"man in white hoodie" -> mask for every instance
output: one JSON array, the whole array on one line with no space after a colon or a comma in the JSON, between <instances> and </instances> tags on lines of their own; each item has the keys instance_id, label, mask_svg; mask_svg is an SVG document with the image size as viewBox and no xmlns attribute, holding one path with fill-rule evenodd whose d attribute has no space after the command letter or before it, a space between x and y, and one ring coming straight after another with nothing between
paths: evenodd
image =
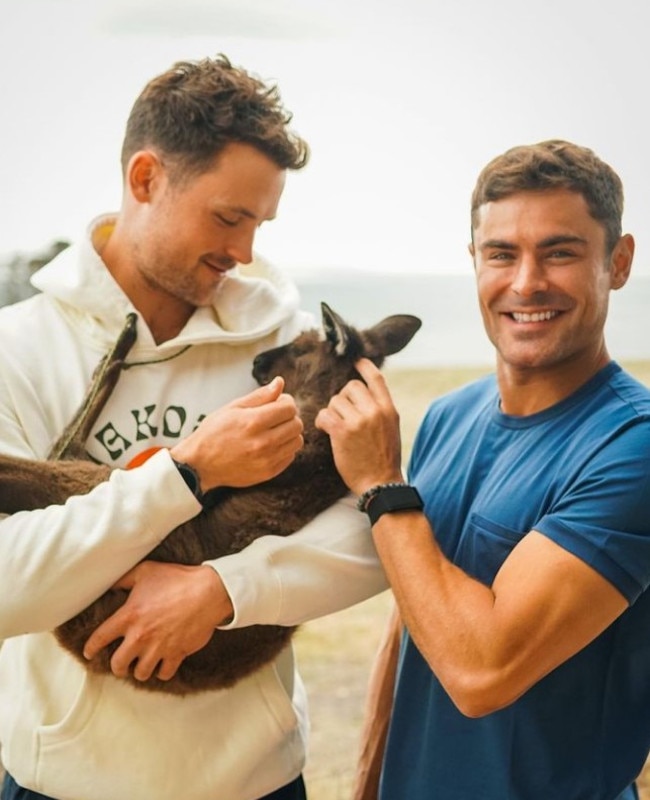
<instances>
[{"instance_id":1,"label":"man in white hoodie","mask_svg":"<svg viewBox=\"0 0 650 800\"><path fill-rule=\"evenodd\" d=\"M116 469L106 483L62 506L16 514L0 521L0 640L0 739L6 776L1 799L110 800L290 800L306 797L301 775L305 757L307 724L305 696L289 647L272 663L230 689L183 697L137 690L120 678L132 668L136 678L171 677L184 656L201 648L216 627L239 627L257 623L291 625L346 607L386 587L365 523L349 501L341 501L290 538L264 537L240 553L195 567L140 561L171 529L200 512L202 492L219 485L244 486L271 477L288 465L302 445L302 426L292 399L282 392L282 381L256 389L250 370L255 354L289 340L314 321L298 309L298 291L282 274L252 252L256 228L275 217L287 169L301 169L309 156L305 143L288 129L290 118L276 90L221 57L179 63L147 85L131 110L123 146L124 195L119 213L94 220L83 238L35 275L40 295L0 311L0 451L17 456L42 459L74 413L98 361L116 339L128 313L137 312L137 340L120 381L86 443L91 457L118 468L127 467L145 451L161 448L137 470ZM120 579L131 592L124 609L98 629L86 648L88 656L116 638L123 639L112 660L113 677L90 674L57 645L51 631Z\"/></svg>"}]
</instances>

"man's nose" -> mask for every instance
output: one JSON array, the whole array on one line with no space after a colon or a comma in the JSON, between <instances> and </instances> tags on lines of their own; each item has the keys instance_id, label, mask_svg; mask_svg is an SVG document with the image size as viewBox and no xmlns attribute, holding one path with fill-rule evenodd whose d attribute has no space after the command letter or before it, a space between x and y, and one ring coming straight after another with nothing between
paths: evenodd
<instances>
[{"instance_id":1,"label":"man's nose","mask_svg":"<svg viewBox=\"0 0 650 800\"><path fill-rule=\"evenodd\" d=\"M226 245L226 252L229 257L238 263L245 264L249 264L253 259L253 247L255 230L252 231L242 228L231 232Z\"/></svg>"},{"instance_id":2,"label":"man's nose","mask_svg":"<svg viewBox=\"0 0 650 800\"><path fill-rule=\"evenodd\" d=\"M532 254L529 255L523 254L516 266L516 270L511 285L512 291L521 296L527 297L538 292L548 290L548 277L543 264Z\"/></svg>"}]
</instances>

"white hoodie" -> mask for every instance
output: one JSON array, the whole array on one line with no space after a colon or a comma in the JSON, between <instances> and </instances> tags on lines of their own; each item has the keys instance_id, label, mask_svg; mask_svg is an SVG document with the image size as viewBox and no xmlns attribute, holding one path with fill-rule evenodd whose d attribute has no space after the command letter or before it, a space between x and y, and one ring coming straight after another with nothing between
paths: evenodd
<instances>
[{"instance_id":1,"label":"white hoodie","mask_svg":"<svg viewBox=\"0 0 650 800\"><path fill-rule=\"evenodd\" d=\"M293 780L304 766L307 729L306 701L289 646L274 663L228 689L183 697L141 691L114 677L91 675L57 644L50 630L82 609L150 551L173 528L198 513L198 504L176 471L165 449L134 470L116 469L109 480L86 495L43 510L17 513L0 521L0 683L0 736L3 764L20 785L62 800L254 800ZM137 453L153 446L170 446L189 433L205 414L256 387L250 369L256 353L283 343L314 322L299 310L297 288L269 264L257 258L253 265L239 269L222 283L212 307L197 310L177 338L156 346L145 323L138 317L138 336L116 388L87 442L89 453L106 464L124 468ZM116 339L128 312L135 311L97 254L112 229L111 217L97 219L83 242L68 249L35 275L33 282L43 293L0 311L0 452L31 458L43 458L79 405L97 362ZM293 625L358 602L387 587L364 520L349 500L341 501L289 538L263 537L241 553L211 562L222 578L236 610L230 628L256 623Z\"/></svg>"}]
</instances>

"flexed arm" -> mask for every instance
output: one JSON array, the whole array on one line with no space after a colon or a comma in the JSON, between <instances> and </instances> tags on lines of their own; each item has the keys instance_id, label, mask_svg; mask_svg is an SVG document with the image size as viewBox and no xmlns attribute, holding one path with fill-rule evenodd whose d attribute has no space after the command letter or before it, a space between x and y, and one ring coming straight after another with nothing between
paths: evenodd
<instances>
[{"instance_id":1,"label":"flexed arm","mask_svg":"<svg viewBox=\"0 0 650 800\"><path fill-rule=\"evenodd\" d=\"M373 537L405 623L419 650L461 711L470 716L480 716L509 704L546 674L588 644L628 607L627 600L612 584L584 562L534 530L516 546L499 571L491 587L474 580L445 557L423 512L409 510L382 515L373 527ZM357 366L366 383L352 381L319 416L317 424L330 435L338 469L349 487L359 495L377 484L400 481L398 420L383 377L370 362L363 360Z\"/></svg>"}]
</instances>

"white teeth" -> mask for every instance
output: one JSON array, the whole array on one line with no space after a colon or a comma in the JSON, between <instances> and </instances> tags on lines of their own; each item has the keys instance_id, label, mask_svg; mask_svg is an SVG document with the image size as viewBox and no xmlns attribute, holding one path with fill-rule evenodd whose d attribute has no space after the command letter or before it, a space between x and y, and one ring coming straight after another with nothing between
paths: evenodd
<instances>
[{"instance_id":1,"label":"white teeth","mask_svg":"<svg viewBox=\"0 0 650 800\"><path fill-rule=\"evenodd\" d=\"M526 313L513 312L512 316L516 322L523 323L547 321L555 317L560 312L554 311L547 311L543 312L538 312L530 314Z\"/></svg>"}]
</instances>

